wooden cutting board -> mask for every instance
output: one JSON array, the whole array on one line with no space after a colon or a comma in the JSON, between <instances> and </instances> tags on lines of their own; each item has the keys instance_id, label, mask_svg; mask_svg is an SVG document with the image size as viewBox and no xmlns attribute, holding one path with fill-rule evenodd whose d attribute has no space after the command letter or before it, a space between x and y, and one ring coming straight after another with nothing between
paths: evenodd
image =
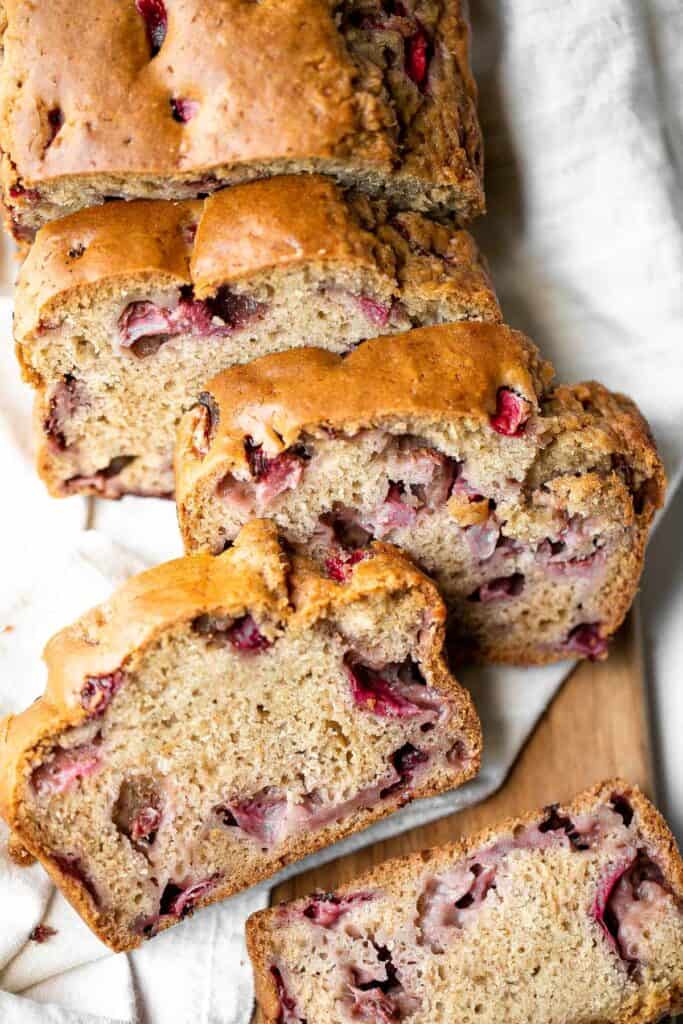
<instances>
[{"instance_id":1,"label":"wooden cutting board","mask_svg":"<svg viewBox=\"0 0 683 1024\"><path fill-rule=\"evenodd\" d=\"M463 833L474 831L504 818L572 797L577 792L609 776L620 775L640 785L649 796L655 797L646 709L639 623L633 612L616 638L609 660L600 664L582 663L566 681L518 758L504 786L485 802L304 873L275 887L273 902L300 896L317 889L330 890L381 861L455 839Z\"/></svg>"}]
</instances>

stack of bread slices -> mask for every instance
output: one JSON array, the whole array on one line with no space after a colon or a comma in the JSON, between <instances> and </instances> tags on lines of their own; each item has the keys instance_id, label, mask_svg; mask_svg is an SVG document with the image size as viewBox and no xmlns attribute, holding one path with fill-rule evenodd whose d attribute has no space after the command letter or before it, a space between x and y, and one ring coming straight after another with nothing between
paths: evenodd
<instances>
[{"instance_id":1,"label":"stack of bread slices","mask_svg":"<svg viewBox=\"0 0 683 1024\"><path fill-rule=\"evenodd\" d=\"M504 323L486 264L465 225L484 211L483 150L469 57L469 29L461 0L127 0L103 4L88 0L7 0L1 5L0 182L6 221L23 258L16 288L15 342L22 373L34 389L38 471L52 495L175 497L186 556L143 573L49 642L47 693L27 711L0 724L0 808L24 857L36 856L89 924L114 949L130 949L204 905L229 895L415 799L451 790L477 773L482 743L477 710L448 667L462 659L528 665L579 657L603 658L634 597L652 519L664 496L664 472L647 424L632 401L595 382L559 386L533 342ZM635 789L619 779L556 807L257 918L248 929L262 1018L265 1023L519 1021L648 1023L683 1005L683 865L665 823ZM515 973L514 993L502 982L503 967Z\"/></svg>"}]
</instances>

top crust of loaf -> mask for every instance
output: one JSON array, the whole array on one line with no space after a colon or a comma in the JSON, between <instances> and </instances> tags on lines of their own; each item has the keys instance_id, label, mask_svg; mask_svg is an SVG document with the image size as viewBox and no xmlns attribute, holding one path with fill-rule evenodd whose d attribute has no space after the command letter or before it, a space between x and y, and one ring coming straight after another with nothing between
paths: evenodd
<instances>
[{"instance_id":1,"label":"top crust of loaf","mask_svg":"<svg viewBox=\"0 0 683 1024\"><path fill-rule=\"evenodd\" d=\"M223 161L271 158L279 153L304 156L331 154L359 129L359 112L355 109L351 62L340 48L328 5L314 0L275 0L255 5L228 0L182 0L171 8L162 61L151 60L144 22L134 3L102 5L95 0L55 0L38 6L25 0L6 0L4 149L9 152L23 182L33 185L65 175L115 171L164 175L187 169L203 170ZM35 110L63 103L68 135L44 153L35 144ZM205 116L197 118L190 133L171 116L169 98L196 96L198 90L207 106ZM11 80L25 80L20 92Z\"/></svg>"},{"instance_id":2,"label":"top crust of loaf","mask_svg":"<svg viewBox=\"0 0 683 1024\"><path fill-rule=\"evenodd\" d=\"M393 547L377 543L371 558L359 563L348 582L341 585L321 575L308 560L284 555L274 525L260 519L247 524L231 549L218 557L199 555L174 560L137 575L122 585L105 604L98 606L50 639L43 654L49 674L45 694L17 717L10 715L0 723L0 813L11 827L17 822L26 763L37 746L67 729L83 724L89 718L79 699L85 677L106 675L118 669L130 654L153 644L161 632L206 613L237 618L250 610L255 616L286 623L289 632L304 631L336 609L359 602L373 593L414 592L424 607L426 620L433 624L434 642L425 658L445 692L455 696L463 709L463 732L476 753L480 746L479 724L470 696L446 673L441 656L444 639L445 608L434 585ZM81 910L87 918L90 910L84 906Z\"/></svg>"},{"instance_id":3,"label":"top crust of loaf","mask_svg":"<svg viewBox=\"0 0 683 1024\"><path fill-rule=\"evenodd\" d=\"M196 410L188 411L179 423L175 456L176 498L186 545L191 549L192 539L185 529L184 506L200 483L229 472L249 470L243 438L252 436L270 457L293 445L304 433L326 428L352 433L410 417L426 424L464 418L476 428L495 412L498 388L507 387L521 395L546 416L560 416L564 430L587 428L594 445L626 456L640 482L647 481L643 514L646 527L665 496L666 479L649 426L632 400L595 382L551 388L554 372L527 337L503 324L474 322L432 326L365 342L345 357L317 349L294 349L226 370L208 383L206 389L214 398L218 411L207 453L195 450Z\"/></svg>"},{"instance_id":4,"label":"top crust of loaf","mask_svg":"<svg viewBox=\"0 0 683 1024\"><path fill-rule=\"evenodd\" d=\"M545 811L538 810L510 819L446 845L386 861L337 888L335 892L341 896L362 890L385 887L391 890L393 884L400 886L400 882L424 871L429 863L436 870L450 865L523 827L537 823ZM656 852L657 860L675 896L683 903L683 862L675 840L664 818L638 787L618 778L612 778L585 790L570 802L557 807L557 814L570 816L585 813L609 800L616 791L630 801L638 817L638 829L643 838ZM279 1008L279 998L269 967L270 935L282 924L278 906L251 914L246 926L247 948L254 967L256 993L264 1024L276 1021ZM657 1020L663 1010L672 1011L666 992L655 992L646 1017L634 1018L628 1010L611 1024L639 1024L640 1020Z\"/></svg>"},{"instance_id":5,"label":"top crust of loaf","mask_svg":"<svg viewBox=\"0 0 683 1024\"><path fill-rule=\"evenodd\" d=\"M343 266L393 278L396 272L393 250L363 225L351 202L332 180L316 175L305 177L287 175L225 189L205 199L176 202L143 200L86 209L41 228L19 273L15 301L15 335L20 341L58 315L66 302L87 301L106 285L177 287L192 285L195 298L202 299L214 294L219 286L233 283L257 274L310 264ZM459 288L468 299L474 294L482 315L498 320L500 313L484 269L479 265L477 247L469 234L423 221L425 226L449 236L449 255L464 270L476 268L478 278L426 277L424 267L405 267L402 273L402 291L432 297L458 298Z\"/></svg>"},{"instance_id":6,"label":"top crust of loaf","mask_svg":"<svg viewBox=\"0 0 683 1024\"><path fill-rule=\"evenodd\" d=\"M403 334L366 341L345 358L319 349L298 349L266 357L221 373L206 385L217 404L220 417L206 457L193 456L192 434L194 425L192 412L186 414L179 427L176 454L176 493L179 506L200 479L224 467L248 467L243 437L253 435L271 456L295 443L307 430L328 426L350 432L382 424L388 417L418 417L429 423L462 416L477 425L495 412L497 390L504 385L514 390L536 407L553 373L551 365L541 359L536 347L521 333L501 324L467 323L421 328Z\"/></svg>"},{"instance_id":7,"label":"top crust of loaf","mask_svg":"<svg viewBox=\"0 0 683 1024\"><path fill-rule=\"evenodd\" d=\"M180 0L166 4L167 30L158 53L151 51L145 23L133 2L103 5L92 0L55 0L37 5L29 0L5 0L4 59L0 88L0 145L5 154L2 173L5 195L14 190L54 184L78 174L106 195L105 177L115 178L134 194L150 195L156 179L193 183L200 194L203 176L228 170L232 181L287 170L287 162L301 162L303 171L316 170L316 162L328 162L353 174L355 168L375 176L377 191L389 180L397 160L428 187L454 188L464 212L474 216L483 209L479 131L474 110L475 88L469 66L469 33L459 0L444 5L436 30L458 81L461 110L447 111L455 144L436 153L428 142L403 158L390 133L392 111L369 82L363 83L335 20L334 8L324 0L263 0L259 4L233 0ZM186 122L173 116L172 100L198 102L197 112ZM59 110L62 118L56 137L48 117L50 110ZM459 136L467 140L464 149L456 144ZM130 176L138 176L138 192Z\"/></svg>"}]
</instances>

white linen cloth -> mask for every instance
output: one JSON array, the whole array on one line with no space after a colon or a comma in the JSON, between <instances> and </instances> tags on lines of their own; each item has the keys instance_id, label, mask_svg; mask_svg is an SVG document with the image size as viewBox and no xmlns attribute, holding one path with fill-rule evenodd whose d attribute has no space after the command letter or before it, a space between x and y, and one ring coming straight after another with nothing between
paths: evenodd
<instances>
[{"instance_id":1,"label":"white linen cloth","mask_svg":"<svg viewBox=\"0 0 683 1024\"><path fill-rule=\"evenodd\" d=\"M683 255L681 215L683 8L677 0L476 0L471 4L486 150L489 217L476 230L492 268L508 322L529 332L566 380L594 377L635 396L651 421L673 482L678 480L683 462L683 408L680 397ZM268 885L196 915L129 956L110 956L48 882L39 866L18 869L0 852L0 1019L11 1024L84 1024L142 1021L148 1024L247 1024L251 1011L251 982L242 939L245 916L267 901ZM19 382L10 344L10 300L0 298L0 318L6 341L0 353L0 476L3 483L3 572L0 578L0 627L14 627L0 634L0 714L25 707L44 687L39 648L53 631L108 594L112 585L141 566L180 553L172 506L130 498L116 504L97 503L94 531L83 533L88 509L84 500L51 501L34 475L29 454L29 395ZM328 858L479 799L499 785L523 741L566 672L566 665L535 671L469 671L462 680L472 688L484 725L486 752L482 776L463 791L411 807L319 856ZM651 643L656 722L669 816L683 827L683 775L677 743L683 721L681 688L666 686L683 662L679 629L683 592L669 546L678 542L675 523L665 521L654 543L654 557L645 584L646 631ZM43 945L26 941L31 929L41 921L58 931ZM3 294L10 296L9 265Z\"/></svg>"}]
</instances>

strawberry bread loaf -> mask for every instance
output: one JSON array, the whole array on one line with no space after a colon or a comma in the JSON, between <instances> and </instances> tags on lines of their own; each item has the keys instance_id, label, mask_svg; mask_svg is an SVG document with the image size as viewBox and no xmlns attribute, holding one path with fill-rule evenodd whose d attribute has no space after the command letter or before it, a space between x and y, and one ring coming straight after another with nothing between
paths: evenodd
<instances>
[{"instance_id":1,"label":"strawberry bread loaf","mask_svg":"<svg viewBox=\"0 0 683 1024\"><path fill-rule=\"evenodd\" d=\"M21 846L37 857L92 929L115 950L130 949L194 911L263 879L282 866L367 825L413 799L455 788L478 771L481 741L479 723L469 695L450 676L442 656L445 610L433 584L391 547L378 544L344 587L320 575L309 561L283 553L272 524L257 521L247 526L231 551L217 558L199 555L161 565L129 580L107 601L55 636L45 648L49 682L44 696L23 713L0 724L0 810Z\"/></svg>"},{"instance_id":2,"label":"strawberry bread loaf","mask_svg":"<svg viewBox=\"0 0 683 1024\"><path fill-rule=\"evenodd\" d=\"M16 296L15 337L24 375L35 386L39 469L54 496L89 493L113 498L128 493L169 496L173 490L173 446L177 422L205 382L225 367L305 343L343 353L363 339L417 325L464 319L500 319L499 308L471 235L417 213L389 211L388 203L341 191L329 178L287 176L238 186L208 198L177 203L143 201L82 211L41 230L20 273Z\"/></svg>"},{"instance_id":3,"label":"strawberry bread loaf","mask_svg":"<svg viewBox=\"0 0 683 1024\"><path fill-rule=\"evenodd\" d=\"M652 1024L683 1009L683 863L663 818L636 788L616 779L582 794L567 806L551 806L444 847L387 862L334 892L321 893L256 914L248 921L247 932L263 1024L346 1024L354 1021L393 1024Z\"/></svg>"},{"instance_id":4,"label":"strawberry bread loaf","mask_svg":"<svg viewBox=\"0 0 683 1024\"><path fill-rule=\"evenodd\" d=\"M240 181L286 173L323 173L406 208L453 210L464 221L484 211L482 141L475 108L476 90L469 64L469 31L460 0L325 0L120 0L103 4L97 0L2 0L0 7L2 65L0 71L0 179L8 223L19 240L29 241L45 222L111 199L193 199Z\"/></svg>"},{"instance_id":5,"label":"strawberry bread loaf","mask_svg":"<svg viewBox=\"0 0 683 1024\"><path fill-rule=\"evenodd\" d=\"M663 495L664 473L647 425L630 400L595 383L552 388L550 367L524 336L500 324L441 325L365 342L346 358L314 348L290 351L229 370L213 379L180 425L176 458L176 498L186 550L218 553L231 543L241 526L253 516L271 517L287 540L316 558L332 580L343 581L362 563L367 544L375 537L398 545L435 579L451 611L454 650L463 655L527 665L578 656L604 657L609 637L622 621L637 588L649 526Z\"/></svg>"}]
</instances>

